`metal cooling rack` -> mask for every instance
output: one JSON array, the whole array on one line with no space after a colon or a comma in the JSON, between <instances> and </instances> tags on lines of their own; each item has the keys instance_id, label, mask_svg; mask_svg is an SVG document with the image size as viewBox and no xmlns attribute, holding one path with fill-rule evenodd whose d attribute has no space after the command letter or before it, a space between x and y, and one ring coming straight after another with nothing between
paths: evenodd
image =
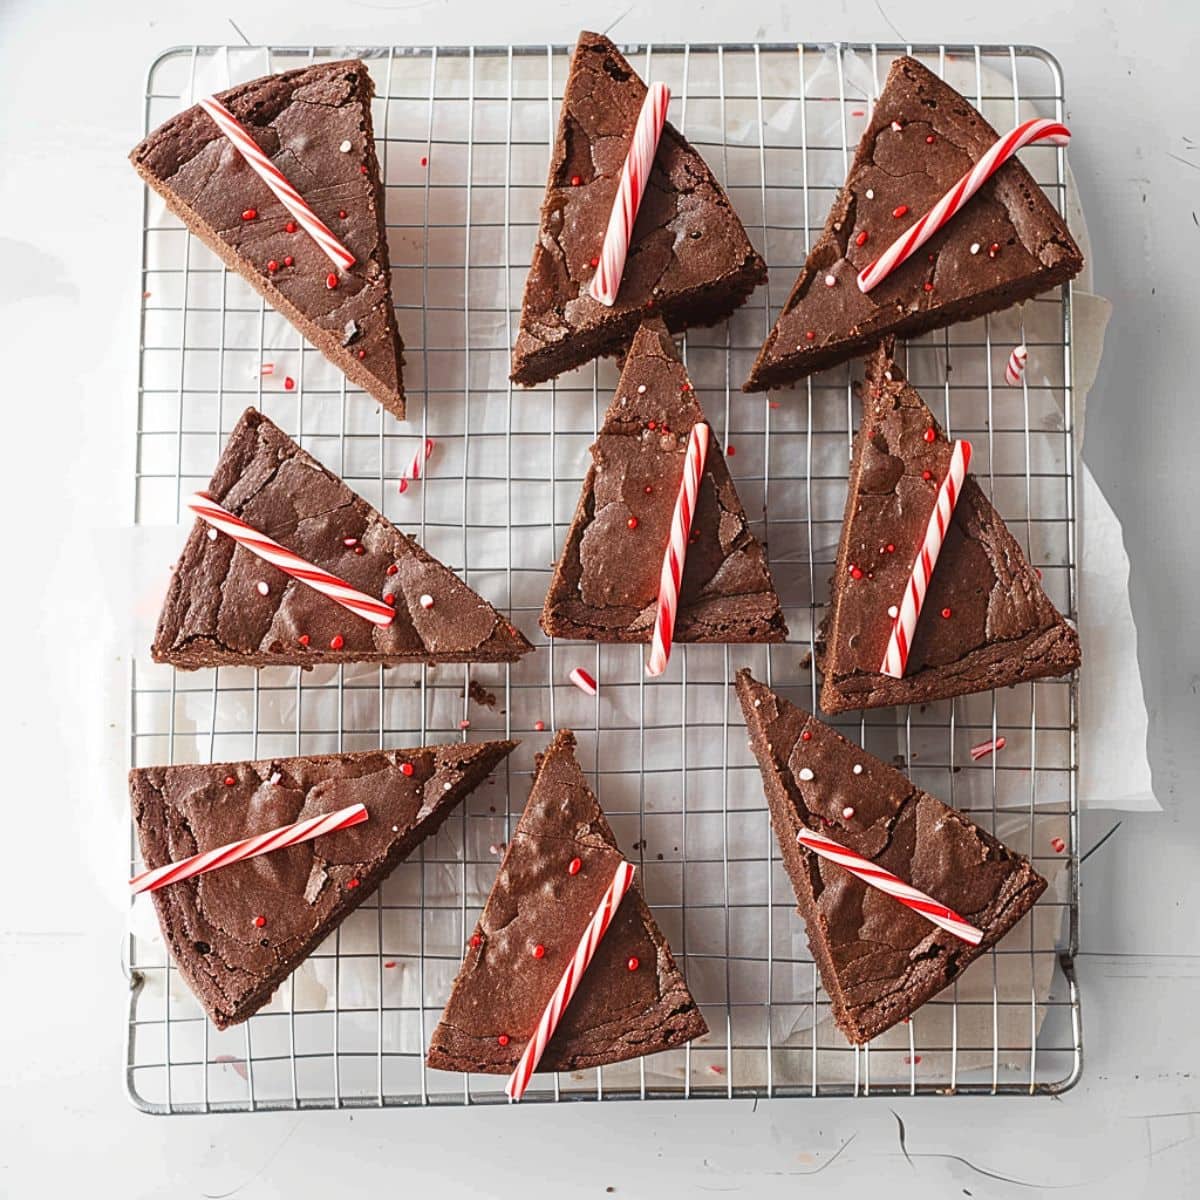
<instances>
[{"instance_id":1,"label":"metal cooling rack","mask_svg":"<svg viewBox=\"0 0 1200 1200\"><path fill-rule=\"evenodd\" d=\"M422 1058L509 829L527 794L534 754L559 724L577 730L584 763L708 1020L710 1036L654 1058L542 1081L527 1099L1058 1092L1078 1079L1082 1061L1079 1002L1072 966L1078 935L1076 694L1072 681L1051 681L841 724L844 730L1031 856L1055 882L1029 919L910 1022L857 1051L833 1028L783 870L729 681L742 664L811 707L818 687L807 661L827 597L856 413L850 365L768 398L736 391L825 214L892 55L912 51L955 79L1002 129L1023 101L1061 119L1064 105L1059 67L1041 50L1014 46L628 46L636 67L673 87L672 118L708 159L770 265L771 279L726 326L694 332L684 344L690 372L771 560L793 637L781 647L678 647L666 678L647 685L639 648L546 642L535 621L585 471L586 451L617 378L611 363L594 364L531 392L514 391L505 377L571 47L361 49L193 47L166 52L148 71L146 129L182 108L224 60L243 78L351 53L367 58L376 84L375 128L385 175L395 294L407 353L408 422L401 425L356 390L146 195L135 511L139 525L177 523L181 497L206 482L224 438L246 405L256 404L511 617L540 648L516 666L174 672L139 656L131 669L132 764L218 760L504 736L524 739L501 773L350 918L249 1023L220 1034L207 1021L141 920L130 937L126 1083L133 1102L152 1113L502 1101L502 1079L427 1071ZM1070 288L1003 314L924 337L908 346L910 376L953 429L973 437L977 474L1028 549L1062 611L1076 612ZM1032 147L1024 156L1056 205L1068 202L1063 152ZM427 435L437 442L426 479L398 495L401 467ZM1002 388L1004 360L1018 339L1030 345L1031 366L1021 391ZM594 701L566 683L571 667L585 665L601 683ZM973 765L966 748L1004 733L1006 751ZM495 710L469 700L472 681L497 694Z\"/></svg>"}]
</instances>

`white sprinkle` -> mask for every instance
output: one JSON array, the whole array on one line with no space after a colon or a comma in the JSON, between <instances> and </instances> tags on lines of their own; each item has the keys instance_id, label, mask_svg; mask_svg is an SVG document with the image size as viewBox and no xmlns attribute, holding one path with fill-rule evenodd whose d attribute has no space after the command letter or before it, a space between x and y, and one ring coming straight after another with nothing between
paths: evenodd
<instances>
[{"instance_id":1,"label":"white sprinkle","mask_svg":"<svg viewBox=\"0 0 1200 1200\"><path fill-rule=\"evenodd\" d=\"M269 777L269 783L276 786L281 780L282 777L280 772L276 771Z\"/></svg>"},{"instance_id":2,"label":"white sprinkle","mask_svg":"<svg viewBox=\"0 0 1200 1200\"><path fill-rule=\"evenodd\" d=\"M860 764L855 764L852 769L855 776L863 774L863 766Z\"/></svg>"},{"instance_id":3,"label":"white sprinkle","mask_svg":"<svg viewBox=\"0 0 1200 1200\"><path fill-rule=\"evenodd\" d=\"M207 536L210 541L215 541L218 536L218 532L216 528L210 527L207 532Z\"/></svg>"},{"instance_id":4,"label":"white sprinkle","mask_svg":"<svg viewBox=\"0 0 1200 1200\"><path fill-rule=\"evenodd\" d=\"M256 585L256 589L260 595L265 596L269 595L269 585L264 581L259 581Z\"/></svg>"},{"instance_id":5,"label":"white sprinkle","mask_svg":"<svg viewBox=\"0 0 1200 1200\"><path fill-rule=\"evenodd\" d=\"M976 255L980 252L981 246L979 242L975 242L970 245L970 252L972 255Z\"/></svg>"},{"instance_id":6,"label":"white sprinkle","mask_svg":"<svg viewBox=\"0 0 1200 1200\"><path fill-rule=\"evenodd\" d=\"M642 384L637 387L638 394L644 394L647 390L646 385Z\"/></svg>"},{"instance_id":7,"label":"white sprinkle","mask_svg":"<svg viewBox=\"0 0 1200 1200\"><path fill-rule=\"evenodd\" d=\"M843 818L848 820L854 816L855 811L852 806L847 806L843 808L842 813Z\"/></svg>"},{"instance_id":8,"label":"white sprinkle","mask_svg":"<svg viewBox=\"0 0 1200 1200\"><path fill-rule=\"evenodd\" d=\"M867 189L865 195L867 199L874 199L874 193L873 189Z\"/></svg>"},{"instance_id":9,"label":"white sprinkle","mask_svg":"<svg viewBox=\"0 0 1200 1200\"><path fill-rule=\"evenodd\" d=\"M827 287L833 287L836 283L836 277L831 273L825 275L824 282Z\"/></svg>"},{"instance_id":10,"label":"white sprinkle","mask_svg":"<svg viewBox=\"0 0 1200 1200\"><path fill-rule=\"evenodd\" d=\"M901 132L903 127L899 121L893 121L891 124L891 129L896 132Z\"/></svg>"},{"instance_id":11,"label":"white sprinkle","mask_svg":"<svg viewBox=\"0 0 1200 1200\"><path fill-rule=\"evenodd\" d=\"M761 699L755 699L754 704L755 709L761 707Z\"/></svg>"},{"instance_id":12,"label":"white sprinkle","mask_svg":"<svg viewBox=\"0 0 1200 1200\"><path fill-rule=\"evenodd\" d=\"M392 832L394 833L398 833L399 829L398 825L393 825L392 828Z\"/></svg>"},{"instance_id":13,"label":"white sprinkle","mask_svg":"<svg viewBox=\"0 0 1200 1200\"><path fill-rule=\"evenodd\" d=\"M888 616L894 619L898 616L899 611L897 606L893 605L888 608L887 612Z\"/></svg>"},{"instance_id":14,"label":"white sprinkle","mask_svg":"<svg viewBox=\"0 0 1200 1200\"><path fill-rule=\"evenodd\" d=\"M352 143L348 139L342 141L339 148L342 153L349 153L352 148Z\"/></svg>"},{"instance_id":15,"label":"white sprinkle","mask_svg":"<svg viewBox=\"0 0 1200 1200\"><path fill-rule=\"evenodd\" d=\"M798 776L801 781L807 782L813 780L814 776L814 772L809 768L805 767L799 771Z\"/></svg>"},{"instance_id":16,"label":"white sprinkle","mask_svg":"<svg viewBox=\"0 0 1200 1200\"><path fill-rule=\"evenodd\" d=\"M452 786L451 782L448 781L443 784L443 790L447 791L451 790Z\"/></svg>"},{"instance_id":17,"label":"white sprinkle","mask_svg":"<svg viewBox=\"0 0 1200 1200\"><path fill-rule=\"evenodd\" d=\"M419 598L419 603L422 608L427 610L432 608L434 604L434 601L432 596L428 594L422 594Z\"/></svg>"}]
</instances>

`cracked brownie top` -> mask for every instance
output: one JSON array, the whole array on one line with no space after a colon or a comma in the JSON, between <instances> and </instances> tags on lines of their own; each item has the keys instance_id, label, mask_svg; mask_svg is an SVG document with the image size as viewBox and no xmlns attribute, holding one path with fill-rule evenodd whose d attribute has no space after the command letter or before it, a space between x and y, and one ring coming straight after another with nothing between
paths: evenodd
<instances>
[{"instance_id":1,"label":"cracked brownie top","mask_svg":"<svg viewBox=\"0 0 1200 1200\"><path fill-rule=\"evenodd\" d=\"M187 668L221 665L312 665L317 662L427 662L514 661L533 647L492 607L255 409L248 409L234 429L216 467L208 491L217 503L294 553L367 594L394 604L395 619L387 626L375 625L268 563L197 520L174 570L152 648L154 659Z\"/></svg>"}]
</instances>

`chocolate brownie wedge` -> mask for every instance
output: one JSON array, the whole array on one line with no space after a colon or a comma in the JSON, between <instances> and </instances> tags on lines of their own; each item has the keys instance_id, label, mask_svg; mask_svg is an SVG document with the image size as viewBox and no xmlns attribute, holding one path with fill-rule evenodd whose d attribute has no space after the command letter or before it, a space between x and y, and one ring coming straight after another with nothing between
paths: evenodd
<instances>
[{"instance_id":1,"label":"chocolate brownie wedge","mask_svg":"<svg viewBox=\"0 0 1200 1200\"><path fill-rule=\"evenodd\" d=\"M340 578L362 592L394 604L395 617L389 626L377 626L315 589L287 575L197 519L173 573L151 650L155 660L179 667L311 665L322 662L402 663L513 662L533 648L504 617L255 409L249 409L235 427L215 469L207 491L218 504L308 562Z\"/></svg>"},{"instance_id":2,"label":"chocolate brownie wedge","mask_svg":"<svg viewBox=\"0 0 1200 1200\"><path fill-rule=\"evenodd\" d=\"M836 1023L851 1042L862 1044L902 1020L959 976L969 963L997 943L1032 907L1047 885L1026 859L886 765L741 670L735 684L762 776L772 824ZM846 870L800 845L796 837L804 827L818 830L960 914L985 935L978 946L970 945Z\"/></svg>"},{"instance_id":3,"label":"chocolate brownie wedge","mask_svg":"<svg viewBox=\"0 0 1200 1200\"><path fill-rule=\"evenodd\" d=\"M896 59L858 147L844 187L743 387L749 392L779 387L860 354L889 333L907 337L1011 306L1075 277L1084 260L1064 221L1019 160L1012 157L930 241L865 295L857 288L857 275L938 201L999 137L967 100L912 57Z\"/></svg>"},{"instance_id":4,"label":"chocolate brownie wedge","mask_svg":"<svg viewBox=\"0 0 1200 1200\"><path fill-rule=\"evenodd\" d=\"M510 841L482 916L469 940L465 959L428 1051L428 1066L447 1071L511 1074L623 857L574 755L575 738L570 731L559 731L539 761L529 800ZM619 906L538 1065L538 1071L570 1071L600 1066L675 1047L706 1032L707 1026L635 882Z\"/></svg>"},{"instance_id":5,"label":"chocolate brownie wedge","mask_svg":"<svg viewBox=\"0 0 1200 1200\"><path fill-rule=\"evenodd\" d=\"M925 702L1070 672L1080 664L1078 635L1052 605L1038 577L1001 517L971 475L965 481L926 595L903 677L897 680L879 673L892 624L889 608L900 603L952 452L948 439L916 390L910 386L885 344L867 358L862 426L855 442L850 471L850 483L827 617L818 648L818 663L824 675L820 706L826 712Z\"/></svg>"},{"instance_id":6,"label":"chocolate brownie wedge","mask_svg":"<svg viewBox=\"0 0 1200 1200\"><path fill-rule=\"evenodd\" d=\"M411 851L439 828L449 814L516 746L513 742L501 741L233 763L135 769L129 777L133 814L145 867L152 869L270 830L362 803L369 819L355 826L165 886L151 893L165 940L182 975L219 1029L245 1020L265 1004L280 984Z\"/></svg>"},{"instance_id":7,"label":"chocolate brownie wedge","mask_svg":"<svg viewBox=\"0 0 1200 1200\"><path fill-rule=\"evenodd\" d=\"M541 626L548 635L608 642L650 642L656 614L660 575L692 426L706 420L663 319L654 317L641 324L625 361L619 385L591 454L593 460L544 605ZM785 640L786 627L761 544L753 536L717 440L711 436L682 581L674 637L679 642L769 642Z\"/></svg>"},{"instance_id":8,"label":"chocolate brownie wedge","mask_svg":"<svg viewBox=\"0 0 1200 1200\"><path fill-rule=\"evenodd\" d=\"M568 75L531 269L526 281L519 332L512 354L511 379L524 386L539 383L600 356L623 352L645 313L660 312L673 330L718 322L737 308L766 277L766 269L722 188L703 159L668 122L664 128L653 167L638 212L615 305L606 308L588 294L646 86L610 40L600 34L581 33Z\"/></svg>"},{"instance_id":9,"label":"chocolate brownie wedge","mask_svg":"<svg viewBox=\"0 0 1200 1200\"><path fill-rule=\"evenodd\" d=\"M254 80L221 93L217 96L357 261L340 271L283 206L206 113L196 105L163 124L134 149L129 157L140 176L196 235L350 378L398 418L405 417L402 346L393 307L384 212L384 190L375 149L371 115L372 83L364 62L352 60L316 65Z\"/></svg>"}]
</instances>

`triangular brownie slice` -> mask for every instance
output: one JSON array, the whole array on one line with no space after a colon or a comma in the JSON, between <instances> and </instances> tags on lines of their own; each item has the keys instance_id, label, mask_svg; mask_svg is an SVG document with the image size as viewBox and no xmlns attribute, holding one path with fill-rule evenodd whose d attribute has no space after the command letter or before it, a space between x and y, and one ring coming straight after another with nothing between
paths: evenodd
<instances>
[{"instance_id":1,"label":"triangular brownie slice","mask_svg":"<svg viewBox=\"0 0 1200 1200\"><path fill-rule=\"evenodd\" d=\"M395 616L390 626L378 626L274 567L197 519L173 573L152 648L153 659L179 667L311 665L321 662L401 663L512 662L533 648L504 617L261 414L249 408L234 429L214 471L207 494L229 511L307 561L342 579L361 592L394 603Z\"/></svg>"},{"instance_id":2,"label":"triangular brownie slice","mask_svg":"<svg viewBox=\"0 0 1200 1200\"><path fill-rule=\"evenodd\" d=\"M941 198L997 140L997 134L967 100L913 58L895 59L830 215L751 371L745 390L758 391L781 386L860 354L888 333L907 337L1011 306L1075 277L1084 260L1064 221L1019 160L1012 157L935 236L866 295L858 289L857 275Z\"/></svg>"},{"instance_id":3,"label":"triangular brownie slice","mask_svg":"<svg viewBox=\"0 0 1200 1200\"><path fill-rule=\"evenodd\" d=\"M586 783L574 753L575 740L571 731L559 731L539 761L529 800L513 834L428 1053L428 1066L443 1070L499 1074L511 1073L623 857L600 806ZM635 882L617 910L538 1065L538 1071L569 1071L601 1066L675 1047L707 1032L707 1026Z\"/></svg>"},{"instance_id":4,"label":"triangular brownie slice","mask_svg":"<svg viewBox=\"0 0 1200 1200\"><path fill-rule=\"evenodd\" d=\"M734 311L766 277L766 268L725 194L704 160L668 122L665 126L638 213L615 305L606 308L589 294L626 155L647 87L610 40L602 35L585 32L579 38L568 75L531 269L526 281L519 332L512 354L511 379L524 386L539 383L600 356L617 354L627 346L644 314L660 312L672 329L714 324Z\"/></svg>"},{"instance_id":5,"label":"triangular brownie slice","mask_svg":"<svg viewBox=\"0 0 1200 1200\"><path fill-rule=\"evenodd\" d=\"M969 963L998 942L1032 907L1047 885L1029 861L886 765L742 671L737 674L736 688L762 775L772 823L835 1021L852 1043L862 1044L906 1017L959 976ZM978 947L963 941L842 867L798 844L797 836L804 827L816 829L958 913L984 933Z\"/></svg>"},{"instance_id":6,"label":"triangular brownie slice","mask_svg":"<svg viewBox=\"0 0 1200 1200\"><path fill-rule=\"evenodd\" d=\"M311 66L254 80L220 93L217 98L228 108L314 211L358 260L351 268L335 271L329 257L292 217L205 112L196 105L164 123L132 151L130 158L139 175L192 231L351 379L401 420L405 414L402 347L392 302L384 209L384 190L376 155L371 116L372 82L363 61L349 60ZM327 287L331 271L337 275L337 288Z\"/></svg>"},{"instance_id":7,"label":"triangular brownie slice","mask_svg":"<svg viewBox=\"0 0 1200 1200\"><path fill-rule=\"evenodd\" d=\"M948 439L916 390L908 384L885 344L867 359L863 423L855 442L844 521L818 663L824 675L820 706L826 712L925 702L1067 673L1080 664L1079 636L1051 604L1037 575L998 513L970 474L963 486L924 601L903 678L895 679L879 673L892 626L889 607L899 606L952 452Z\"/></svg>"},{"instance_id":8,"label":"triangular brownie slice","mask_svg":"<svg viewBox=\"0 0 1200 1200\"><path fill-rule=\"evenodd\" d=\"M706 420L663 319L654 317L640 325L624 364L618 388L591 454L593 460L544 605L541 626L548 635L608 642L650 642L655 619L660 575L692 426ZM787 631L761 543L753 536L715 435L710 439L681 587L674 637L677 642L772 642L785 640Z\"/></svg>"},{"instance_id":9,"label":"triangular brownie slice","mask_svg":"<svg viewBox=\"0 0 1200 1200\"><path fill-rule=\"evenodd\" d=\"M370 815L359 825L173 883L151 893L165 940L179 969L218 1029L243 1021L264 1005L279 985L412 850L440 827L448 815L516 745L498 741L233 763L142 768L129 773L131 801L143 859L149 870L264 832L361 803Z\"/></svg>"}]
</instances>

